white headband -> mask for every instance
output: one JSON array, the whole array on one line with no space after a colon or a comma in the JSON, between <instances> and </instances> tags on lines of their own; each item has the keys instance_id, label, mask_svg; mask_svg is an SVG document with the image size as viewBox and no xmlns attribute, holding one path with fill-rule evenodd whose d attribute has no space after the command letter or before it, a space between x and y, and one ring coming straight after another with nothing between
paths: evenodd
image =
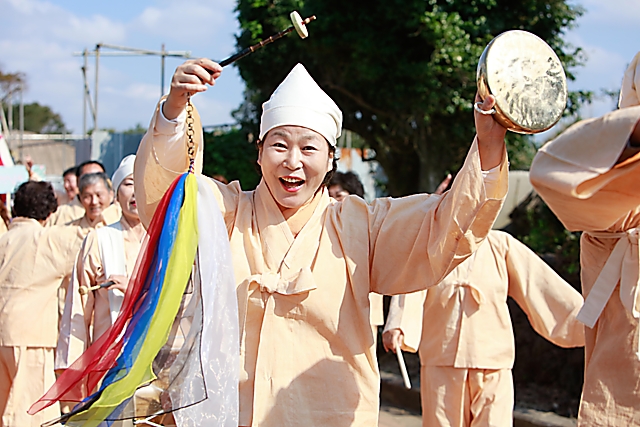
<instances>
[{"instance_id":1,"label":"white headband","mask_svg":"<svg viewBox=\"0 0 640 427\"><path fill-rule=\"evenodd\" d=\"M134 165L136 156L132 154L133 155L129 155L122 159L118 168L114 173L111 180L112 181L113 189L117 194L118 189L123 180L134 172Z\"/></svg>"}]
</instances>

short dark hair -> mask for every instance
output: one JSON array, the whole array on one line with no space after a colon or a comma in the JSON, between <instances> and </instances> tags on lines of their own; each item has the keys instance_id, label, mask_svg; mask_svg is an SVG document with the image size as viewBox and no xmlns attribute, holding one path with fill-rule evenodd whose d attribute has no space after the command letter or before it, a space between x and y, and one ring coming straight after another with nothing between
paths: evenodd
<instances>
[{"instance_id":1,"label":"short dark hair","mask_svg":"<svg viewBox=\"0 0 640 427\"><path fill-rule=\"evenodd\" d=\"M356 174L350 171L347 172L336 172L329 182L329 186L335 185L339 185L346 191L350 194L356 195L364 199L364 188L361 182Z\"/></svg>"},{"instance_id":2,"label":"short dark hair","mask_svg":"<svg viewBox=\"0 0 640 427\"><path fill-rule=\"evenodd\" d=\"M79 194L82 194L86 187L102 182L107 190L112 190L112 185L111 181L105 173L98 172L100 173L95 173L85 174L81 176L78 182L78 186Z\"/></svg>"},{"instance_id":3,"label":"short dark hair","mask_svg":"<svg viewBox=\"0 0 640 427\"><path fill-rule=\"evenodd\" d=\"M78 167L77 169L76 165L65 170L62 175L63 178L68 175L70 174L74 174L77 178L78 171Z\"/></svg>"},{"instance_id":4,"label":"short dark hair","mask_svg":"<svg viewBox=\"0 0 640 427\"><path fill-rule=\"evenodd\" d=\"M101 162L94 160L90 160L82 163L77 166L76 173L76 175L79 179L82 175L82 170L85 166L93 164L97 165L102 169L102 173L106 171L104 166Z\"/></svg>"},{"instance_id":5,"label":"short dark hair","mask_svg":"<svg viewBox=\"0 0 640 427\"><path fill-rule=\"evenodd\" d=\"M13 198L13 212L15 216L31 218L37 220L46 220L50 214L57 210L57 202L54 190L51 184L45 181L28 181L20 185Z\"/></svg>"},{"instance_id":6,"label":"short dark hair","mask_svg":"<svg viewBox=\"0 0 640 427\"><path fill-rule=\"evenodd\" d=\"M332 170L327 173L324 178L321 186L327 186L336 172L338 165L337 163L339 159L338 159L336 147L332 145L327 141L329 149L329 153L333 155L332 166ZM256 147L259 151L263 146L264 141L268 133L261 139L256 140ZM260 166L256 162L256 167L258 174L262 175Z\"/></svg>"}]
</instances>

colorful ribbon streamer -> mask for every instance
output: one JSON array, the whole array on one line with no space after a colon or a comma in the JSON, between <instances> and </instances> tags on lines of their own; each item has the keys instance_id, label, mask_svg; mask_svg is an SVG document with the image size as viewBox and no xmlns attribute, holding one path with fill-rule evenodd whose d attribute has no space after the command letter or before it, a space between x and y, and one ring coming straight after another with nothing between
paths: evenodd
<instances>
[{"instance_id":1,"label":"colorful ribbon streamer","mask_svg":"<svg viewBox=\"0 0 640 427\"><path fill-rule=\"evenodd\" d=\"M117 419L117 413L123 403L130 399L139 387L155 379L152 363L167 340L191 274L198 245L198 220L197 207L198 185L196 177L192 174L183 174L175 180L161 201L148 230L149 238L130 281L120 314L110 329L64 372L48 392L30 408L29 413L33 414L61 400L82 402L70 413L48 423L52 425L58 422L71 424L80 423L88 427L98 426L102 421ZM83 399L90 392L100 385L96 392Z\"/></svg>"}]
</instances>

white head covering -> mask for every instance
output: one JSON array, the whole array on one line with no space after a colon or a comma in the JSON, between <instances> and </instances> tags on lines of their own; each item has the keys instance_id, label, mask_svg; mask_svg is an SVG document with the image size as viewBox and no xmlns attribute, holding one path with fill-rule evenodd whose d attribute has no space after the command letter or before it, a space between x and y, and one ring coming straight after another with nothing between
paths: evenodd
<instances>
[{"instance_id":1,"label":"white head covering","mask_svg":"<svg viewBox=\"0 0 640 427\"><path fill-rule=\"evenodd\" d=\"M640 105L640 51L634 58L624 74L618 106L622 108Z\"/></svg>"},{"instance_id":2,"label":"white head covering","mask_svg":"<svg viewBox=\"0 0 640 427\"><path fill-rule=\"evenodd\" d=\"M279 126L291 125L304 127L312 130L323 136L335 148L337 138L341 135L342 121L342 113L335 103L318 85L309 74L302 64L297 64L274 92L268 101L263 104L263 111L261 119L259 139L263 139L268 131Z\"/></svg>"},{"instance_id":3,"label":"white head covering","mask_svg":"<svg viewBox=\"0 0 640 427\"><path fill-rule=\"evenodd\" d=\"M119 187L123 180L134 172L134 164L136 156L132 154L133 155L129 155L122 159L118 168L113 174L112 179L113 190L117 193Z\"/></svg>"}]
</instances>

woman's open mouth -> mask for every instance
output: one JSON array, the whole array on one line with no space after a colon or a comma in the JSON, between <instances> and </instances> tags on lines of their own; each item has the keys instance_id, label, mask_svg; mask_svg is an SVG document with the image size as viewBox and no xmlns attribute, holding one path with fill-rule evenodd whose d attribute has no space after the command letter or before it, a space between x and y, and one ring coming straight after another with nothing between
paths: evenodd
<instances>
[{"instance_id":1,"label":"woman's open mouth","mask_svg":"<svg viewBox=\"0 0 640 427\"><path fill-rule=\"evenodd\" d=\"M305 182L305 180L299 178L291 177L280 177L279 180L284 189L289 192L294 192L298 191L302 187Z\"/></svg>"}]
</instances>

